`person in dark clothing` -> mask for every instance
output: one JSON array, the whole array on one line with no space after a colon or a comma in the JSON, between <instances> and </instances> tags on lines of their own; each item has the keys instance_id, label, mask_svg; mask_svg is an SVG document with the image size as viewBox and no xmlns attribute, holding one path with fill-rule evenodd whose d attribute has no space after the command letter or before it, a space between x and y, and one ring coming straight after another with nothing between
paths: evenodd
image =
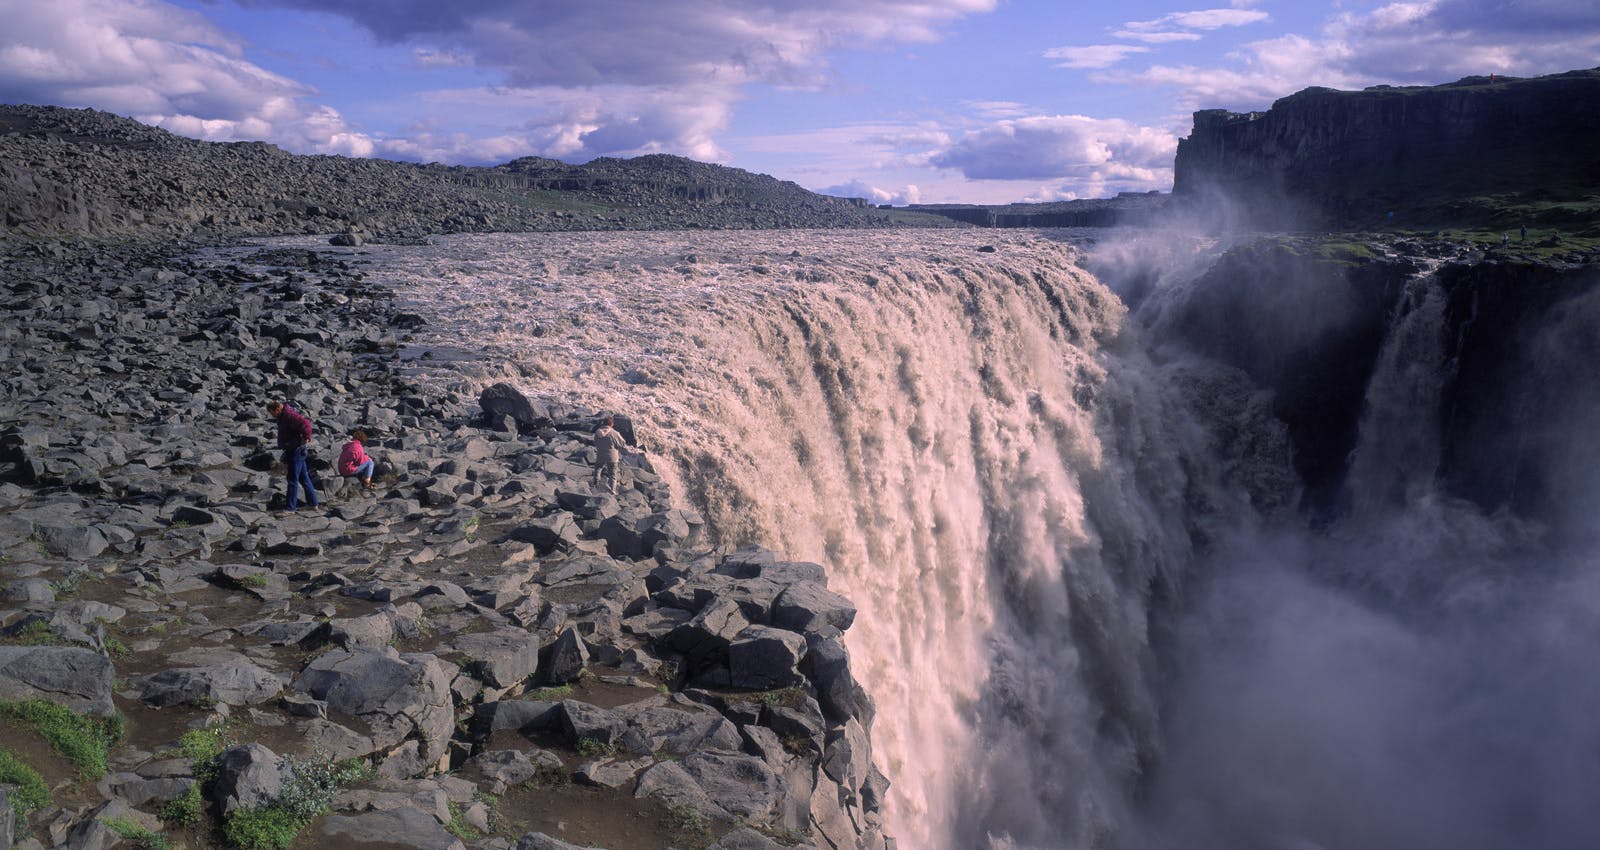
<instances>
[{"instance_id":1,"label":"person in dark clothing","mask_svg":"<svg viewBox=\"0 0 1600 850\"><path fill-rule=\"evenodd\" d=\"M312 425L308 418L293 408L278 401L268 402L267 410L277 423L277 444L286 468L286 509L293 512L299 508L298 489L303 486L308 505L313 508L318 507L318 495L313 485L307 464L307 448L312 436Z\"/></svg>"}]
</instances>

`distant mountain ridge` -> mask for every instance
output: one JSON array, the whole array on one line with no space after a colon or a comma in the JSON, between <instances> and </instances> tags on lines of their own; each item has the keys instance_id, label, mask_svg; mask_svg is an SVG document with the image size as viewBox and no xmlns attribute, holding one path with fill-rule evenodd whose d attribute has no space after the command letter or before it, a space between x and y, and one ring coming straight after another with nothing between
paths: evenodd
<instances>
[{"instance_id":1,"label":"distant mountain ridge","mask_svg":"<svg viewBox=\"0 0 1600 850\"><path fill-rule=\"evenodd\" d=\"M1475 223L1514 227L1520 222L1595 221L1600 184L1600 74L1599 68L1531 78L1476 76L1433 87L1377 86L1354 92L1312 87L1278 100L1265 112L1237 113L1214 109L1195 112L1192 135L1179 141L1175 162L1174 196L1205 203L1224 197L1243 203L1247 216L1282 220L1286 204L1308 224L1359 225L1389 223L1391 211L1408 223Z\"/></svg>"},{"instance_id":2,"label":"distant mountain ridge","mask_svg":"<svg viewBox=\"0 0 1600 850\"><path fill-rule=\"evenodd\" d=\"M872 208L863 202L820 195L766 175L662 154L628 159L601 158L579 166L533 156L492 167L449 166L320 155L294 155L262 142L215 143L185 138L111 113L55 107L0 105L0 234L118 237L221 236L348 232L360 238L413 239L440 232L867 227L941 223L944 219Z\"/></svg>"}]
</instances>

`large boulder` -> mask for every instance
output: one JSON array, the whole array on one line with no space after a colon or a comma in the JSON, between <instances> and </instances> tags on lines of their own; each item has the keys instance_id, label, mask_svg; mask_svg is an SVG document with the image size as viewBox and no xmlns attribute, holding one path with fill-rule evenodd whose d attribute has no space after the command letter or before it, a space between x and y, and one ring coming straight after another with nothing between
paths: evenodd
<instances>
[{"instance_id":1,"label":"large boulder","mask_svg":"<svg viewBox=\"0 0 1600 850\"><path fill-rule=\"evenodd\" d=\"M806 638L797 633L767 626L753 625L742 630L727 648L731 687L752 690L778 689L804 683L804 678L798 668L807 650Z\"/></svg>"},{"instance_id":2,"label":"large boulder","mask_svg":"<svg viewBox=\"0 0 1600 850\"><path fill-rule=\"evenodd\" d=\"M564 630L554 643L545 650L546 661L542 666L542 677L546 683L559 685L577 680L586 669L589 659L589 651L577 629L569 628Z\"/></svg>"},{"instance_id":3,"label":"large boulder","mask_svg":"<svg viewBox=\"0 0 1600 850\"><path fill-rule=\"evenodd\" d=\"M828 589L820 584L810 581L801 581L791 585L776 599L772 611L773 625L799 632L817 631L823 625L831 626L841 631L847 630L853 623L857 609L849 599Z\"/></svg>"},{"instance_id":4,"label":"large boulder","mask_svg":"<svg viewBox=\"0 0 1600 850\"><path fill-rule=\"evenodd\" d=\"M522 393L508 383L496 383L482 390L478 401L486 420L494 422L508 415L514 423L519 433L528 433L550 424L550 418L547 411L535 405Z\"/></svg>"},{"instance_id":5,"label":"large boulder","mask_svg":"<svg viewBox=\"0 0 1600 850\"><path fill-rule=\"evenodd\" d=\"M559 511L546 516L532 519L511 531L509 537L514 540L533 544L541 554L548 554L557 550L569 550L579 541L580 531L573 521L572 514L564 511Z\"/></svg>"},{"instance_id":6,"label":"large boulder","mask_svg":"<svg viewBox=\"0 0 1600 850\"><path fill-rule=\"evenodd\" d=\"M466 666L479 679L492 688L509 689L522 684L535 674L539 667L539 644L537 635L521 629L501 629L493 632L466 634L455 640L455 649L470 660Z\"/></svg>"},{"instance_id":7,"label":"large boulder","mask_svg":"<svg viewBox=\"0 0 1600 850\"><path fill-rule=\"evenodd\" d=\"M284 765L282 759L265 746L254 742L227 748L219 755L217 779L212 787L212 797L225 815L241 810L249 810L261 808L276 800L282 792Z\"/></svg>"},{"instance_id":8,"label":"large boulder","mask_svg":"<svg viewBox=\"0 0 1600 850\"><path fill-rule=\"evenodd\" d=\"M391 649L385 651L362 649L350 651L330 651L318 657L296 678L296 688L326 703L331 711L352 715L365 721L377 747L388 749L414 736L422 742L425 757L433 762L443 758L455 723L450 686L453 674L440 659L428 654L400 654Z\"/></svg>"},{"instance_id":9,"label":"large boulder","mask_svg":"<svg viewBox=\"0 0 1600 850\"><path fill-rule=\"evenodd\" d=\"M615 744L625 729L625 722L615 713L610 710L572 699L561 701L559 717L562 729L569 741L575 745L587 739L605 746Z\"/></svg>"},{"instance_id":10,"label":"large boulder","mask_svg":"<svg viewBox=\"0 0 1600 850\"><path fill-rule=\"evenodd\" d=\"M75 561L84 561L99 555L109 546L109 542L98 528L94 526L75 525L50 525L39 527L37 533L44 547L50 554Z\"/></svg>"}]
</instances>

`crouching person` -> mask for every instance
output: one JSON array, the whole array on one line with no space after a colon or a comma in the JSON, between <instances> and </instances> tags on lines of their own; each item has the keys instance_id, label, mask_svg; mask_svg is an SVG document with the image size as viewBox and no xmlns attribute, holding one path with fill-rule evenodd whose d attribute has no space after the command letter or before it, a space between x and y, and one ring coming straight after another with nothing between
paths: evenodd
<instances>
[{"instance_id":1,"label":"crouching person","mask_svg":"<svg viewBox=\"0 0 1600 850\"><path fill-rule=\"evenodd\" d=\"M375 468L375 462L365 451L364 445L368 436L364 430L355 430L352 435L352 439L344 445L337 462L337 471L340 476L359 478L363 489L369 491L376 489L372 480Z\"/></svg>"}]
</instances>

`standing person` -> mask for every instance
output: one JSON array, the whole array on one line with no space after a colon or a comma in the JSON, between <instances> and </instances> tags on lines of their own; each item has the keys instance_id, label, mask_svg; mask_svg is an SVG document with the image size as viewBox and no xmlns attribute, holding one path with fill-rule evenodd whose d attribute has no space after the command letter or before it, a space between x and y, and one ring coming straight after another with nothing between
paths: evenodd
<instances>
[{"instance_id":1,"label":"standing person","mask_svg":"<svg viewBox=\"0 0 1600 850\"><path fill-rule=\"evenodd\" d=\"M298 507L298 487L304 487L308 504L313 508L318 507L318 496L310 476L307 464L307 448L312 436L312 426L309 419L293 408L278 401L270 401L267 406L268 413L277 421L277 442L286 467L286 509L294 512Z\"/></svg>"},{"instance_id":2,"label":"standing person","mask_svg":"<svg viewBox=\"0 0 1600 850\"><path fill-rule=\"evenodd\" d=\"M360 477L364 490L374 490L372 479L376 462L364 452L364 443L368 436L362 429L353 431L351 440L343 447L337 463L338 475L345 477Z\"/></svg>"},{"instance_id":3,"label":"standing person","mask_svg":"<svg viewBox=\"0 0 1600 850\"><path fill-rule=\"evenodd\" d=\"M621 452L625 450L625 442L620 433L615 430L613 417L606 416L601 427L593 434L593 445L597 454L591 483L598 484L605 478L608 493L616 496L618 470Z\"/></svg>"}]
</instances>

